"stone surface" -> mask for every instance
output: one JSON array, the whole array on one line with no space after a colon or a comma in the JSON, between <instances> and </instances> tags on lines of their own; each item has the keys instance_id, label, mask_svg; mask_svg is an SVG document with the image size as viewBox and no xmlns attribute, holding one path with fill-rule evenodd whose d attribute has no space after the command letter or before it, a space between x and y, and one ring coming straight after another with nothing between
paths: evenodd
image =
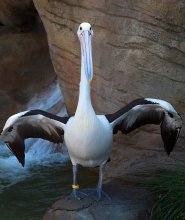
<instances>
[{"instance_id":1,"label":"stone surface","mask_svg":"<svg viewBox=\"0 0 185 220\"><path fill-rule=\"evenodd\" d=\"M61 199L52 205L51 209L47 212L43 218L43 220L59 220L63 219L74 220L83 220L81 219L88 220L109 220L113 219L120 220L144 220L147 212L147 208L149 208L151 204L151 197L149 200L149 191L143 188L139 187L125 185L123 180L118 179L108 183L104 185L105 192L108 192L110 197L111 197L111 201L100 201L98 202L88 197L85 198L79 201L71 200L64 198Z\"/></svg>"},{"instance_id":2,"label":"stone surface","mask_svg":"<svg viewBox=\"0 0 185 220\"><path fill-rule=\"evenodd\" d=\"M91 23L95 34L93 40L93 44L94 78L92 84L92 93L93 103L97 112L102 113L115 111L125 104L134 99L140 97L154 97L164 99L171 102L180 112L185 113L185 67L184 63L185 59L184 43L185 25L185 2L174 0L152 0L146 1L142 0L130 1L111 0L109 1L100 0L94 1L91 0L83 1L63 0L59 1L35 0L34 2L42 20L46 30L53 62L61 83L65 100L69 113L74 113L77 101L80 72L80 47L76 32L78 25L83 21L87 21Z\"/></svg>"},{"instance_id":3,"label":"stone surface","mask_svg":"<svg viewBox=\"0 0 185 220\"><path fill-rule=\"evenodd\" d=\"M90 22L93 26L94 33L93 44L94 77L92 83L92 98L94 107L97 113L110 113L115 111L134 99L141 97L150 97L163 99L171 102L184 118L185 112L185 54L184 47L185 41L184 37L185 33L185 2L174 0L151 0L147 1L141 0L131 1L109 0L111 1L97 0L77 1L71 0L52 1L42 0L33 0L46 30L53 64L60 81L66 105L69 113L74 114L78 98L78 89L80 77L80 46L76 31L79 24L84 21ZM169 158L164 151L160 135L159 126L145 126L142 131L138 130L126 136L117 135L111 156L111 161L108 166L107 171L107 176L118 175L139 169L148 168L152 169L156 166L162 167L166 164L174 163L185 160L183 131L174 153L173 152Z\"/></svg>"},{"instance_id":4,"label":"stone surface","mask_svg":"<svg viewBox=\"0 0 185 220\"><path fill-rule=\"evenodd\" d=\"M43 89L53 82L56 77L49 54L48 46L45 32L41 22L27 24L27 17L23 16L21 19L22 23L14 22L16 20L8 17L9 14L16 17L17 13L16 10L21 10L27 13L27 11L31 10L28 6L30 1L26 1L22 5L23 1L1 1L0 6L0 22L4 24L0 26L0 52L1 56L0 65L0 126L1 129L7 118L11 115L25 109L25 106L29 99L33 97ZM38 21L40 19L35 9L34 14ZM2 14L5 14L4 19L2 19ZM33 2L31 7L34 8ZM17 19L20 19L19 15Z\"/></svg>"},{"instance_id":5,"label":"stone surface","mask_svg":"<svg viewBox=\"0 0 185 220\"><path fill-rule=\"evenodd\" d=\"M32 0L21 0L17 1L13 0L5 0L0 2L0 21L1 25L9 26L12 27L16 28L20 28L22 27L27 29L35 26L35 23L38 17L33 4Z\"/></svg>"}]
</instances>

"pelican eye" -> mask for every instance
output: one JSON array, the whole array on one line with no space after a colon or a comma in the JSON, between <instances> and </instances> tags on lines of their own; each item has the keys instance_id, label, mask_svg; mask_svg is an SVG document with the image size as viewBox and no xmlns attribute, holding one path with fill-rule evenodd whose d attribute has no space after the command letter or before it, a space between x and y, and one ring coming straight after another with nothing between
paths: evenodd
<instances>
[{"instance_id":1,"label":"pelican eye","mask_svg":"<svg viewBox=\"0 0 185 220\"><path fill-rule=\"evenodd\" d=\"M81 32L82 31L82 27L80 27Z\"/></svg>"},{"instance_id":2,"label":"pelican eye","mask_svg":"<svg viewBox=\"0 0 185 220\"><path fill-rule=\"evenodd\" d=\"M91 26L90 28L90 32L92 30Z\"/></svg>"}]
</instances>

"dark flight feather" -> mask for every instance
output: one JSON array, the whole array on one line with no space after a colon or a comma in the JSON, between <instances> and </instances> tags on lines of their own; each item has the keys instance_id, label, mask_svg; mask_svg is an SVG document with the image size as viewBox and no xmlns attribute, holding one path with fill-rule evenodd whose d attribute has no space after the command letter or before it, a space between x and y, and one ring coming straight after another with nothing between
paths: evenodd
<instances>
[{"instance_id":1,"label":"dark flight feather","mask_svg":"<svg viewBox=\"0 0 185 220\"><path fill-rule=\"evenodd\" d=\"M171 153L175 145L179 135L181 127L182 127L182 120L178 113L176 112L170 112L159 104L159 103L154 102L143 99L137 99L118 111L113 114L106 115L106 117L110 123L114 123L114 127L113 132L115 134L119 131L120 131L125 134L127 134L136 129L144 125L149 124L159 124L161 128L161 135L164 143L164 147L168 155Z\"/></svg>"},{"instance_id":2,"label":"dark flight feather","mask_svg":"<svg viewBox=\"0 0 185 220\"><path fill-rule=\"evenodd\" d=\"M60 117L44 111L40 110L31 110L26 113L18 118L10 127L5 128L2 133L0 138L9 148L12 152L17 158L20 163L24 166L25 160L25 142L24 144L25 139L30 138L41 138L50 141L54 143L62 143L63 141L63 137L64 132L61 126L60 127L60 122L66 124L69 118L70 117Z\"/></svg>"}]
</instances>

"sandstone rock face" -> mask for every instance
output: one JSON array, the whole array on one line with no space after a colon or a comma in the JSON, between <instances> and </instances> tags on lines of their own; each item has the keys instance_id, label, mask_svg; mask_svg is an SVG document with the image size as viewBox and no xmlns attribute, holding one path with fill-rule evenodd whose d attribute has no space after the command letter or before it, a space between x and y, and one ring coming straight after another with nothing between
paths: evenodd
<instances>
[{"instance_id":1,"label":"sandstone rock face","mask_svg":"<svg viewBox=\"0 0 185 220\"><path fill-rule=\"evenodd\" d=\"M73 114L75 111L78 97L78 90L80 75L80 47L76 32L78 26L82 21L87 21L93 25L94 34L93 44L94 78L92 84L92 97L94 107L97 113L110 113L115 111L134 99L141 97L150 97L163 99L171 102L180 113L184 116L185 112L185 41L184 37L185 33L185 2L174 0L151 0L147 1L141 0L130 1L112 0L108 1L100 0L89 0L85 1L63 0L59 1L33 0L42 20L47 33L50 51L55 70L59 78L69 114ZM154 127L146 127L143 132L136 131L127 137L118 136L115 140L115 145L113 149L112 159L108 171L108 175L117 175L128 171L130 168L140 166L146 168L146 162L149 168L153 169L153 163L158 163L160 167L164 163L174 163L180 160L184 160L184 149L176 147L176 152L168 159L163 151L162 142L160 137L158 128ZM184 138L177 144L184 147Z\"/></svg>"},{"instance_id":2,"label":"sandstone rock face","mask_svg":"<svg viewBox=\"0 0 185 220\"><path fill-rule=\"evenodd\" d=\"M92 86L92 95L95 108L98 112L111 112L118 109L126 103L138 97L154 97L167 100L174 104L179 111L184 113L185 101L185 67L184 63L185 59L185 43L184 39L185 29L185 5L184 1L170 0L140 1L124 1L116 0L106 1L102 0L98 1L92 1L90 0L77 2L72 0L64 1L66 0L57 1L35 0L34 2L37 9L43 22L48 35L49 44L53 62L61 83L63 92L69 113L74 113L78 95L78 90L80 71L80 47L76 32L78 25L85 20L91 23L95 34L93 41L94 80Z\"/></svg>"},{"instance_id":3,"label":"sandstone rock face","mask_svg":"<svg viewBox=\"0 0 185 220\"><path fill-rule=\"evenodd\" d=\"M9 116L17 112L25 109L25 105L30 98L47 86L56 78L52 64L50 59L46 36L45 32L39 17L31 1L1 1L0 6L0 23L2 24L0 27L0 55L1 53L0 67L0 127L2 127ZM28 15L32 11L31 20Z\"/></svg>"}]
</instances>

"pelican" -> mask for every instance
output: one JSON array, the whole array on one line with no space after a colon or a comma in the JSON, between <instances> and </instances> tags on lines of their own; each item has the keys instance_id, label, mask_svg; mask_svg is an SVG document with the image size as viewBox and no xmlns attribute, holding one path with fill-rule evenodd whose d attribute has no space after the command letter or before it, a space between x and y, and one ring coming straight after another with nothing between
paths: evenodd
<instances>
[{"instance_id":1,"label":"pelican","mask_svg":"<svg viewBox=\"0 0 185 220\"><path fill-rule=\"evenodd\" d=\"M120 131L124 134L126 134L141 126L148 124L160 124L162 138L164 143L164 147L168 155L172 152L178 138L182 125L182 119L171 104L163 100L150 98L144 98L135 100L115 113L104 115L97 115L94 110L91 101L91 81L93 77L92 49L91 42L94 31L89 23L83 22L79 27L77 33L81 46L81 78L79 92L79 98L77 108L74 116L66 117L62 117L37 109L18 113L10 117L6 122L0 137L16 157L23 167L25 163L25 147L24 140L28 138L40 138L48 140L55 143L60 143L64 140L67 147L72 164L73 170L73 175L72 192L69 198L76 199L82 199L87 193L79 190L79 186L77 178L78 169L78 165L86 167L99 167L99 179L97 187L93 194L97 200L108 199L108 195L102 190L102 183L104 170L111 153L113 142L113 135Z\"/></svg>"}]
</instances>

